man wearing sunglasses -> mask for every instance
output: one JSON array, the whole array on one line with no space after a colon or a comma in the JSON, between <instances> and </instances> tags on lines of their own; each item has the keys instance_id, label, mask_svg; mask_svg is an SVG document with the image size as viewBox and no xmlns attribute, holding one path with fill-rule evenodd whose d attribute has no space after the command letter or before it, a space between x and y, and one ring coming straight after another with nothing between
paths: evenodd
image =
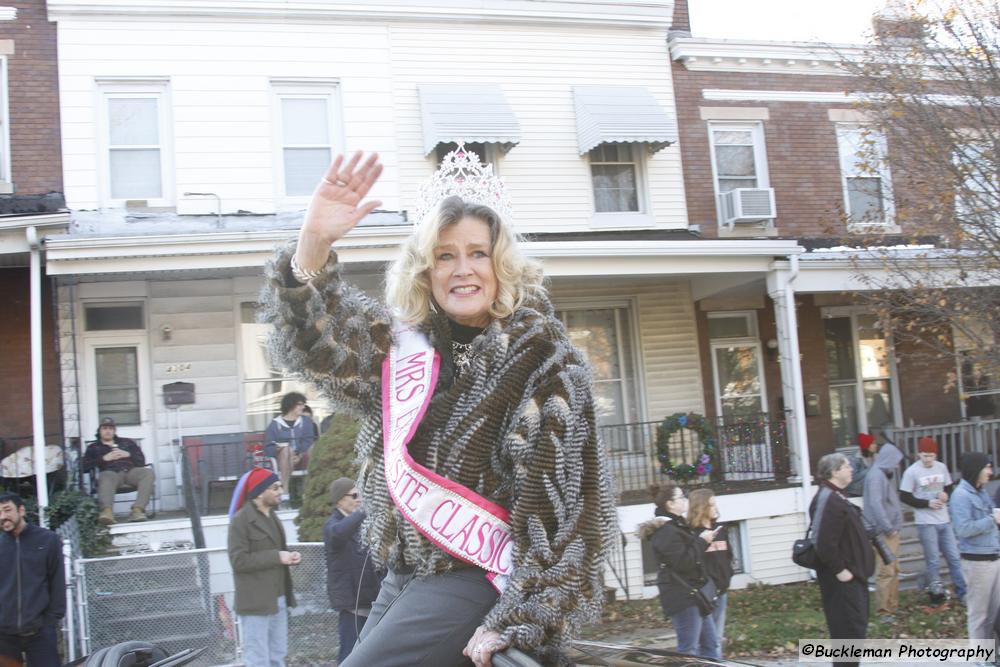
<instances>
[{"instance_id":1,"label":"man wearing sunglasses","mask_svg":"<svg viewBox=\"0 0 1000 667\"><path fill-rule=\"evenodd\" d=\"M366 515L361 508L361 498L354 481L347 478L340 478L331 483L330 490L334 510L324 527L324 539L327 568L327 586L331 606L339 612L339 634L340 644L338 664L343 662L351 652L370 612L372 604L379 593L381 578L360 539L359 530Z\"/></svg>"}]
</instances>

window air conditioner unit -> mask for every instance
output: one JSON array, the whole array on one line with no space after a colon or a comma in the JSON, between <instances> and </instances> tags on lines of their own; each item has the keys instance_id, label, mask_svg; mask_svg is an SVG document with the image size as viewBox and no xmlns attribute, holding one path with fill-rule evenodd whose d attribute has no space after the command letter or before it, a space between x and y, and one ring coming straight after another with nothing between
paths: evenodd
<instances>
[{"instance_id":1,"label":"window air conditioner unit","mask_svg":"<svg viewBox=\"0 0 1000 667\"><path fill-rule=\"evenodd\" d=\"M736 188L719 196L722 221L723 226L731 228L736 224L768 222L768 227L776 216L774 194L773 188Z\"/></svg>"}]
</instances>

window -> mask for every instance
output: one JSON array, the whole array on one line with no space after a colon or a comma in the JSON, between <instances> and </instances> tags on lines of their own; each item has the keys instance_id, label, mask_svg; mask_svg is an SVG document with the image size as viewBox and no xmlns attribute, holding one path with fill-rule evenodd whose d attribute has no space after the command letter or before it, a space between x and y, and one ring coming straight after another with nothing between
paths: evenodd
<instances>
[{"instance_id":1,"label":"window","mask_svg":"<svg viewBox=\"0 0 1000 667\"><path fill-rule=\"evenodd\" d=\"M768 410L762 366L761 347L757 332L756 312L723 312L708 314L708 328L712 358L716 404L716 412L726 423L757 418Z\"/></svg>"},{"instance_id":2,"label":"window","mask_svg":"<svg viewBox=\"0 0 1000 667\"><path fill-rule=\"evenodd\" d=\"M142 303L117 303L115 304L89 304L85 306L85 331L138 330L145 329L143 307Z\"/></svg>"},{"instance_id":3,"label":"window","mask_svg":"<svg viewBox=\"0 0 1000 667\"><path fill-rule=\"evenodd\" d=\"M494 172L496 172L497 166L496 155L493 144L487 144L478 142L464 143L465 152L474 153L482 164L489 164L494 166ZM458 144L454 142L437 144L435 151L436 164L439 166L446 155L458 148Z\"/></svg>"},{"instance_id":4,"label":"window","mask_svg":"<svg viewBox=\"0 0 1000 667\"><path fill-rule=\"evenodd\" d=\"M884 136L877 129L861 124L837 123L836 127L846 214L850 223L858 225L886 225L892 222L894 214L890 193L890 184Z\"/></svg>"},{"instance_id":5,"label":"window","mask_svg":"<svg viewBox=\"0 0 1000 667\"><path fill-rule=\"evenodd\" d=\"M603 307L583 307L559 311L558 315L565 324L571 340L590 363L594 374L594 398L599 426L628 424L640 421L639 385L635 370L637 366L634 355L633 330L629 306L624 305ZM629 436L629 429L623 429L621 438L615 437L615 431L606 431L608 446L613 450L629 450L642 444Z\"/></svg>"},{"instance_id":6,"label":"window","mask_svg":"<svg viewBox=\"0 0 1000 667\"><path fill-rule=\"evenodd\" d=\"M257 303L244 302L240 304L240 322L239 329L244 408L247 431L263 431L274 417L279 416L281 399L288 392L297 391L305 395L313 412L313 421L318 425L331 412L320 394L311 384L304 383L287 376L284 370L273 367L267 353L267 339L272 329L272 325L256 322Z\"/></svg>"},{"instance_id":7,"label":"window","mask_svg":"<svg viewBox=\"0 0 1000 667\"><path fill-rule=\"evenodd\" d=\"M287 83L273 81L276 135L280 166L278 170L280 177L279 194L281 198L308 197L326 171L336 153L340 152L343 143L334 120L339 117L338 87L334 81Z\"/></svg>"},{"instance_id":8,"label":"window","mask_svg":"<svg viewBox=\"0 0 1000 667\"><path fill-rule=\"evenodd\" d=\"M997 227L1000 222L1000 210L997 205L1000 188L996 150L984 141L970 141L956 147L953 162L958 175L956 186L955 213L958 222L971 237L995 236Z\"/></svg>"},{"instance_id":9,"label":"window","mask_svg":"<svg viewBox=\"0 0 1000 667\"><path fill-rule=\"evenodd\" d=\"M99 348L95 350L95 360L97 399L97 414L103 417L111 417L119 425L137 425L141 423L140 414L140 394L138 364L138 352L134 346Z\"/></svg>"},{"instance_id":10,"label":"window","mask_svg":"<svg viewBox=\"0 0 1000 667\"><path fill-rule=\"evenodd\" d=\"M100 132L103 148L101 156L105 185L102 190L105 202L110 205L120 205L130 200L145 201L147 206L171 206L173 197L170 184L172 157L170 150L168 88L166 80L150 80L145 82L123 81L97 81L102 95Z\"/></svg>"},{"instance_id":11,"label":"window","mask_svg":"<svg viewBox=\"0 0 1000 667\"><path fill-rule=\"evenodd\" d=\"M8 94L7 67L7 58L0 55L0 194L9 194L13 192L10 158L10 148Z\"/></svg>"},{"instance_id":12,"label":"window","mask_svg":"<svg viewBox=\"0 0 1000 667\"><path fill-rule=\"evenodd\" d=\"M960 397L963 420L974 417L993 419L1000 417L1000 383L997 376L995 364L987 363L985 351L991 344L995 344L995 338L986 322L963 322L964 330L957 326L953 326L953 339L956 352L958 389Z\"/></svg>"},{"instance_id":13,"label":"window","mask_svg":"<svg viewBox=\"0 0 1000 667\"><path fill-rule=\"evenodd\" d=\"M588 152L590 163L596 213L637 213L641 211L639 190L640 176L639 164L634 147L628 144L612 143L604 143Z\"/></svg>"},{"instance_id":14,"label":"window","mask_svg":"<svg viewBox=\"0 0 1000 667\"><path fill-rule=\"evenodd\" d=\"M769 188L763 129L761 123L711 123L709 127L713 173L715 180L716 196L738 188Z\"/></svg>"},{"instance_id":15,"label":"window","mask_svg":"<svg viewBox=\"0 0 1000 667\"><path fill-rule=\"evenodd\" d=\"M894 383L891 356L891 343L875 315L863 313L844 313L834 311L824 313L824 334L828 367L830 410L833 427L835 448L855 446L857 434L895 423L894 400Z\"/></svg>"}]
</instances>

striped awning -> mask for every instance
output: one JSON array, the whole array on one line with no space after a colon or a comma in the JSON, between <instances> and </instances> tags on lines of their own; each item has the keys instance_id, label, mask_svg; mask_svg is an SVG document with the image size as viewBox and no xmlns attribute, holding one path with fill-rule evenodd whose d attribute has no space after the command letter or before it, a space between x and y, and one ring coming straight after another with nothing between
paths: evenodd
<instances>
[{"instance_id":1,"label":"striped awning","mask_svg":"<svg viewBox=\"0 0 1000 667\"><path fill-rule=\"evenodd\" d=\"M418 86L423 129L424 155L430 154L441 143L498 143L504 152L520 142L520 125L509 105L499 84L423 84Z\"/></svg>"},{"instance_id":2,"label":"striped awning","mask_svg":"<svg viewBox=\"0 0 1000 667\"><path fill-rule=\"evenodd\" d=\"M639 86L577 86L573 87L579 151L583 155L602 143L646 143L651 152L655 152L677 141L678 132L676 117L659 103L647 88Z\"/></svg>"}]
</instances>

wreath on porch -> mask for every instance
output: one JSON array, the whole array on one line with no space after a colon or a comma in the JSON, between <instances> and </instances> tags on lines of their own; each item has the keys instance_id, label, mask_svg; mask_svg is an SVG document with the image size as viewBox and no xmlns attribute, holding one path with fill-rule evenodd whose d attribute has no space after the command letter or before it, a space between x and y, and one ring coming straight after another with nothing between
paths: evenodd
<instances>
[{"instance_id":1,"label":"wreath on porch","mask_svg":"<svg viewBox=\"0 0 1000 667\"><path fill-rule=\"evenodd\" d=\"M656 440L657 456L663 474L677 482L684 482L710 473L712 469L711 459L716 445L714 430L710 421L703 416L695 413L676 413L665 418L657 428ZM669 447L672 436L683 429L688 429L696 435L701 446L701 453L696 462L691 464L679 463L675 464L671 461Z\"/></svg>"}]
</instances>

